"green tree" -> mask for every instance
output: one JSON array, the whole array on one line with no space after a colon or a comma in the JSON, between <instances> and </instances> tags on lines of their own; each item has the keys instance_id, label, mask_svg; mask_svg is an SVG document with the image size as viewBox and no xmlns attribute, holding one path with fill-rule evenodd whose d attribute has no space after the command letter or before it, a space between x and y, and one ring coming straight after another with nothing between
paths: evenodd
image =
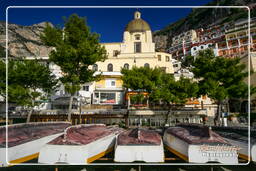
<instances>
[{"instance_id":1,"label":"green tree","mask_svg":"<svg viewBox=\"0 0 256 171\"><path fill-rule=\"evenodd\" d=\"M0 58L4 58L6 54L5 52L5 48L1 46L0 47Z\"/></svg>"},{"instance_id":2,"label":"green tree","mask_svg":"<svg viewBox=\"0 0 256 171\"><path fill-rule=\"evenodd\" d=\"M12 102L22 106L28 107L31 109L27 118L28 123L33 112L33 107L34 107L40 104L42 99L46 99L49 94L55 89L57 85L57 81L54 75L52 75L47 65L45 65L36 60L9 60L8 63L8 102ZM2 96L6 98L6 92L5 94L6 88L6 81L5 77L6 71L5 63L1 60L0 71L0 75L1 79L0 84L0 92Z\"/></svg>"},{"instance_id":3,"label":"green tree","mask_svg":"<svg viewBox=\"0 0 256 171\"><path fill-rule=\"evenodd\" d=\"M131 70L123 68L121 71L122 74L123 86L124 87L128 89L131 89L135 91L144 91L149 93L160 83L161 79L161 70L158 68L153 69L148 67L133 67Z\"/></svg>"},{"instance_id":4,"label":"green tree","mask_svg":"<svg viewBox=\"0 0 256 171\"><path fill-rule=\"evenodd\" d=\"M146 96L142 93L144 92L151 93L156 87L160 82L161 70L158 68L154 68L154 69L147 67L133 67L131 70L123 68L121 71L122 75L123 85L127 90L130 89L139 93L130 97L131 102L135 102L141 104L146 100L148 103L148 97L144 97Z\"/></svg>"},{"instance_id":5,"label":"green tree","mask_svg":"<svg viewBox=\"0 0 256 171\"><path fill-rule=\"evenodd\" d=\"M64 85L67 92L71 94L70 98L68 120L71 121L71 113L74 95L80 89L80 85L84 83L93 81L97 78L93 75L94 71L89 68L89 66L94 64L98 61L104 61L107 57L105 48L99 44L99 35L95 33L91 33L89 27L87 26L85 18L80 17L74 14L64 21L64 28L52 27L48 25L41 36L42 41L47 45L55 47L55 50L51 51L49 59L61 68L63 75L60 79Z\"/></svg>"},{"instance_id":6,"label":"green tree","mask_svg":"<svg viewBox=\"0 0 256 171\"><path fill-rule=\"evenodd\" d=\"M142 67L138 68L139 67L134 67L130 70L122 69L122 74L123 86L128 89L137 90L143 90L151 94L149 96L151 102L163 101L162 102L169 106L169 110L168 114L166 118L171 114L173 104L177 105L181 105L185 103L189 98L197 96L198 88L197 83L192 81L192 80L181 77L178 81L175 80L173 75L166 73L162 71L158 68L153 69L151 68Z\"/></svg>"},{"instance_id":7,"label":"green tree","mask_svg":"<svg viewBox=\"0 0 256 171\"><path fill-rule=\"evenodd\" d=\"M3 59L0 59L0 94L2 97L6 97L6 65Z\"/></svg>"},{"instance_id":8,"label":"green tree","mask_svg":"<svg viewBox=\"0 0 256 171\"><path fill-rule=\"evenodd\" d=\"M161 76L161 82L150 95L151 100L156 101L161 101L168 105L168 112L166 116L166 123L173 110L173 107L179 105L184 105L187 101L189 98L196 97L199 89L197 83L192 81L193 80L182 77L177 81L174 78L172 74L162 73Z\"/></svg>"},{"instance_id":9,"label":"green tree","mask_svg":"<svg viewBox=\"0 0 256 171\"><path fill-rule=\"evenodd\" d=\"M215 117L215 124L218 123L220 119L222 106L224 102L231 98L242 98L248 96L248 87L244 80L248 74L245 70L245 65L240 63L240 58L225 58L220 56L216 58L212 50L206 50L204 51L200 51L195 60L193 64L193 68L192 70L195 76L199 81L199 88L200 86L199 94L208 96L216 101L218 105L218 111Z\"/></svg>"},{"instance_id":10,"label":"green tree","mask_svg":"<svg viewBox=\"0 0 256 171\"><path fill-rule=\"evenodd\" d=\"M194 60L194 57L190 55L188 57L187 55L183 61L182 62L182 66L184 67L188 67L189 69L192 65Z\"/></svg>"}]
</instances>

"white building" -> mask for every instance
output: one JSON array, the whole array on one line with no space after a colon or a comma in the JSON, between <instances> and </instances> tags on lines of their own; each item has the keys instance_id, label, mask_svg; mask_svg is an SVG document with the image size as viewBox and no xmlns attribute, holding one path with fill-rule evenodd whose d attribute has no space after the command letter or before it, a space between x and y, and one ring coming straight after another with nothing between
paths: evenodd
<instances>
[{"instance_id":1,"label":"white building","mask_svg":"<svg viewBox=\"0 0 256 171\"><path fill-rule=\"evenodd\" d=\"M191 54L192 56L196 56L197 55L199 51L205 50L210 48L211 50L212 48L215 56L219 56L218 51L218 46L217 44L209 43L203 43L199 44L200 43L192 45L191 50Z\"/></svg>"},{"instance_id":2,"label":"white building","mask_svg":"<svg viewBox=\"0 0 256 171\"><path fill-rule=\"evenodd\" d=\"M103 79L95 83L95 89L93 95L93 104L114 104L119 105L124 104L124 90L122 86L121 73L121 68L126 68L130 69L135 66L140 67L149 67L153 68L158 67L168 73L174 73L171 54L160 52L155 52L155 44L152 40L152 32L148 23L141 18L141 13L137 11L134 14L134 19L127 24L124 31L123 36L123 42L113 43L101 43L106 49L108 57L104 62L98 62L91 68L102 73Z\"/></svg>"}]
</instances>

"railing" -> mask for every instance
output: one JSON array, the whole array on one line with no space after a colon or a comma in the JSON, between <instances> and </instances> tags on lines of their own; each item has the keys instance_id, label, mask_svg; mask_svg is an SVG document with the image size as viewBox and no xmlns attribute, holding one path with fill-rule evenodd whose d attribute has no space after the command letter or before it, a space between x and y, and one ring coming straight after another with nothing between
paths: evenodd
<instances>
[{"instance_id":1,"label":"railing","mask_svg":"<svg viewBox=\"0 0 256 171\"><path fill-rule=\"evenodd\" d=\"M104 85L96 85L95 88L102 89L113 89L118 88L119 89L123 87L121 85L117 86L112 86L108 87Z\"/></svg>"}]
</instances>

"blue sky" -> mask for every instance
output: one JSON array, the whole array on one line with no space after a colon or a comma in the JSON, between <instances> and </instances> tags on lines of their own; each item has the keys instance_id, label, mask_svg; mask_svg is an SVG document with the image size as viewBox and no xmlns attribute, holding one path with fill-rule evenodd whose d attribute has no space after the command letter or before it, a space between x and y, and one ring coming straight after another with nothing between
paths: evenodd
<instances>
[{"instance_id":1,"label":"blue sky","mask_svg":"<svg viewBox=\"0 0 256 171\"><path fill-rule=\"evenodd\" d=\"M56 25L63 25L63 21L62 17L64 16L68 17L70 14L74 13L87 18L87 22L93 32L97 32L101 35L100 42L118 42L122 41L123 30L128 22L133 19L133 14L136 8L10 8L8 11L8 22L23 25L30 25L46 21L50 22ZM128 1L114 0L76 0L46 0L42 1L36 0L6 0L0 2L1 11L5 11L6 6L47 6L51 5L58 6L65 6L69 5L76 6L93 6L143 6L176 6L178 5L183 6L187 5L194 6L200 6L212 1L210 0L181 0L177 1L163 0L150 0L138 1L132 0ZM172 9L154 8L139 8L139 10L142 14L142 18L150 24L152 31L160 30L169 24L178 20L188 15L192 8L176 8ZM5 13L3 12L0 17L0 20L5 21Z\"/></svg>"}]
</instances>

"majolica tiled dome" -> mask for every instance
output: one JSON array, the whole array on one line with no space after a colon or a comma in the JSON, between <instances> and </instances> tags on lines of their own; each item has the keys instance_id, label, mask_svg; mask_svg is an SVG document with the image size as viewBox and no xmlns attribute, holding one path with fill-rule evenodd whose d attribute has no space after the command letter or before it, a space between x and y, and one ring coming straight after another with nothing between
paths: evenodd
<instances>
[{"instance_id":1,"label":"majolica tiled dome","mask_svg":"<svg viewBox=\"0 0 256 171\"><path fill-rule=\"evenodd\" d=\"M140 18L141 15L140 12L136 11L134 15L134 20L130 21L127 25L126 24L125 31L132 32L142 32L150 30L149 31L151 30L149 24L147 22Z\"/></svg>"}]
</instances>

